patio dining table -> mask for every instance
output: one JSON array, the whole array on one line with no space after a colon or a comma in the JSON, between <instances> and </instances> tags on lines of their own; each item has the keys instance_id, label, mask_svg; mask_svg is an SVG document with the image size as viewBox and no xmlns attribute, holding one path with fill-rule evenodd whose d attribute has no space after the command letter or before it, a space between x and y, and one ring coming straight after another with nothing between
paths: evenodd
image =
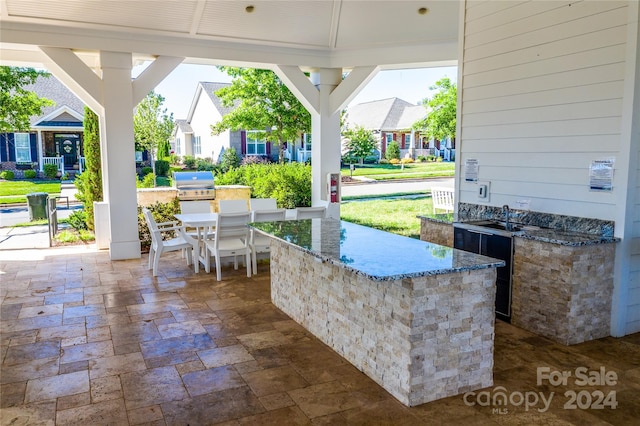
<instances>
[{"instance_id":1,"label":"patio dining table","mask_svg":"<svg viewBox=\"0 0 640 426\"><path fill-rule=\"evenodd\" d=\"M216 226L218 213L181 213L173 215L186 227L196 228L196 238L193 242L194 255L197 256L194 262L194 269L197 274L199 271L199 263L202 262L204 266L205 258L202 248L204 248L204 241L207 235L207 229L210 229Z\"/></svg>"}]
</instances>

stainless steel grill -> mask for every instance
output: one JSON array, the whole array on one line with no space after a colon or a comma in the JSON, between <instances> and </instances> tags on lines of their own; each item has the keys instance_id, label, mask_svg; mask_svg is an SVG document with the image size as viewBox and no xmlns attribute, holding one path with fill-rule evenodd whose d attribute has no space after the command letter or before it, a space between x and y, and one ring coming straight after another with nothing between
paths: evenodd
<instances>
[{"instance_id":1,"label":"stainless steel grill","mask_svg":"<svg viewBox=\"0 0 640 426\"><path fill-rule=\"evenodd\" d=\"M174 180L177 191L177 195L180 200L210 200L215 199L214 177L212 172L209 171L195 172L174 172Z\"/></svg>"}]
</instances>

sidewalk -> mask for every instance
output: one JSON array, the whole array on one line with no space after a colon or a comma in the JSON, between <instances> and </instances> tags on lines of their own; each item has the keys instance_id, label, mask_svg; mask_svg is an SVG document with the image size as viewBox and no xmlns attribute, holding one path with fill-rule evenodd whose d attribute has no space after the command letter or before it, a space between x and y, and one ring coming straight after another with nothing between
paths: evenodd
<instances>
[{"instance_id":1,"label":"sidewalk","mask_svg":"<svg viewBox=\"0 0 640 426\"><path fill-rule=\"evenodd\" d=\"M30 221L28 209L27 205L19 205L0 209L0 257L2 257L2 251L42 248L49 248L49 240L48 225L41 225L22 227L13 226L20 223L26 223ZM57 211L58 219L68 218L71 213L76 210L82 209L82 205L78 203L75 195L77 191L72 181L63 181L61 185L61 198L57 204ZM67 199L63 197L68 197L69 207L67 207Z\"/></svg>"}]
</instances>

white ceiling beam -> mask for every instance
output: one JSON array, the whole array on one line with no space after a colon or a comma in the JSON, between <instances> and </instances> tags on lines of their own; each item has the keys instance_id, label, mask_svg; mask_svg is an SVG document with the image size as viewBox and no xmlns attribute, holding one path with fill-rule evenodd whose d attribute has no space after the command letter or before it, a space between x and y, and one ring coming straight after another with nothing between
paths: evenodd
<instances>
[{"instance_id":1,"label":"white ceiling beam","mask_svg":"<svg viewBox=\"0 0 640 426\"><path fill-rule=\"evenodd\" d=\"M196 35L198 31L203 14L206 4L206 0L198 0L192 18L191 25L189 33L191 35Z\"/></svg>"},{"instance_id":2,"label":"white ceiling beam","mask_svg":"<svg viewBox=\"0 0 640 426\"><path fill-rule=\"evenodd\" d=\"M46 68L88 106L99 115L103 112L102 101L102 83L100 77L69 49L40 46L41 51L47 56L48 60L45 64Z\"/></svg>"},{"instance_id":3,"label":"white ceiling beam","mask_svg":"<svg viewBox=\"0 0 640 426\"><path fill-rule=\"evenodd\" d=\"M281 65L277 65L272 68L281 81L283 81L305 108L311 112L320 113L320 95L318 90L300 68L295 66Z\"/></svg>"},{"instance_id":4,"label":"white ceiling beam","mask_svg":"<svg viewBox=\"0 0 640 426\"><path fill-rule=\"evenodd\" d=\"M329 46L335 47L337 44L339 26L340 20L340 16L342 4L342 0L335 0L333 3L331 21L329 36Z\"/></svg>"},{"instance_id":5,"label":"white ceiling beam","mask_svg":"<svg viewBox=\"0 0 640 426\"><path fill-rule=\"evenodd\" d=\"M417 67L425 67L433 63L453 62L457 60L457 40L433 44L427 43L408 46L394 46L357 49L335 49L294 47L285 45L274 46L255 42L233 42L204 37L191 38L187 35L181 36L169 36L165 34L136 33L132 32L99 31L79 28L62 28L34 23L10 22L0 25L0 39L4 42L37 45L61 46L82 50L97 50L131 52L156 56L172 56L208 60L215 64L222 64L258 68L271 68L274 63L309 68L348 68L373 65L379 66L383 69L390 67L402 67L402 64L417 64Z\"/></svg>"},{"instance_id":6,"label":"white ceiling beam","mask_svg":"<svg viewBox=\"0 0 640 426\"><path fill-rule=\"evenodd\" d=\"M159 56L133 81L133 106L137 105L142 100L185 59L182 57Z\"/></svg>"}]
</instances>

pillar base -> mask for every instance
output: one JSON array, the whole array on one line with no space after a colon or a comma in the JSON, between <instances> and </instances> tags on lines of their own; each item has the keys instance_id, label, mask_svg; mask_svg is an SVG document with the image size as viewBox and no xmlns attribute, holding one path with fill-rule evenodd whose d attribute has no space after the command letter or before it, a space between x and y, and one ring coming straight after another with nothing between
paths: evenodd
<instances>
[{"instance_id":1,"label":"pillar base","mask_svg":"<svg viewBox=\"0 0 640 426\"><path fill-rule=\"evenodd\" d=\"M141 245L139 239L134 241L116 242L111 242L109 247L110 251L110 260L118 260L137 259L141 258Z\"/></svg>"}]
</instances>

